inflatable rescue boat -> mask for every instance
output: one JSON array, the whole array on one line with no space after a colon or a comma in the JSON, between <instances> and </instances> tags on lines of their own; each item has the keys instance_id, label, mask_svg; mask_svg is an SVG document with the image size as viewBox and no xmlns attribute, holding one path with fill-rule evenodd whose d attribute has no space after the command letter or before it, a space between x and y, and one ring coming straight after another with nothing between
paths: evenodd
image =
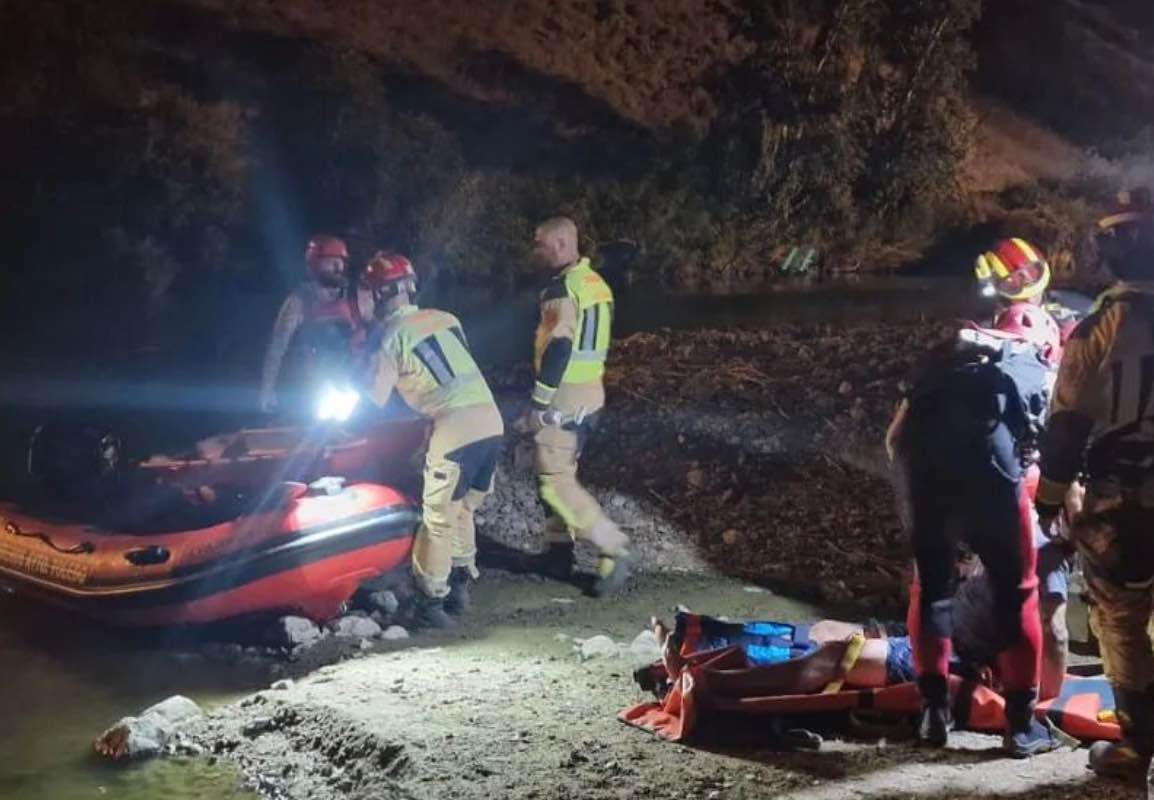
<instances>
[{"instance_id":1,"label":"inflatable rescue boat","mask_svg":"<svg viewBox=\"0 0 1154 800\"><path fill-rule=\"evenodd\" d=\"M421 454L428 422L418 418L382 420L352 434L328 428L304 427L250 428L201 440L187 452L168 455L157 455L136 464L135 468L164 483L192 489L207 484L224 484L253 487L265 486L284 481L310 481L324 475L341 475L350 479L392 483L405 473L419 474L421 467L410 463L415 454Z\"/></svg>"},{"instance_id":2,"label":"inflatable rescue boat","mask_svg":"<svg viewBox=\"0 0 1154 800\"><path fill-rule=\"evenodd\" d=\"M375 483L346 485L339 479L324 479L311 484L277 483L251 497L203 485L194 493L182 493L178 509L167 499L164 512L132 516L119 527L103 522L96 526L0 504L0 587L116 625L151 626L206 623L252 615L298 614L320 621L334 616L362 583L406 564L418 518L417 508L397 491Z\"/></svg>"}]
</instances>

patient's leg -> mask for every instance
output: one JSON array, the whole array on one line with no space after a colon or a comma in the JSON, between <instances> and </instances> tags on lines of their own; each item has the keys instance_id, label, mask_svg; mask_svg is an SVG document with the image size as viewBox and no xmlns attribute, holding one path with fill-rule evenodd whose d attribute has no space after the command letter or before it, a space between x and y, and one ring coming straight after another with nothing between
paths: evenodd
<instances>
[{"instance_id":1,"label":"patient's leg","mask_svg":"<svg viewBox=\"0 0 1154 800\"><path fill-rule=\"evenodd\" d=\"M723 695L744 696L795 694L807 694L819 692L829 684L842 676L842 663L849 645L848 641L823 643L813 652L803 657L772 665L746 670L710 671L708 679L709 690ZM885 662L889 647L884 640L868 640L858 660L845 677L847 686L854 688L874 688L884 686L886 682Z\"/></svg>"}]
</instances>

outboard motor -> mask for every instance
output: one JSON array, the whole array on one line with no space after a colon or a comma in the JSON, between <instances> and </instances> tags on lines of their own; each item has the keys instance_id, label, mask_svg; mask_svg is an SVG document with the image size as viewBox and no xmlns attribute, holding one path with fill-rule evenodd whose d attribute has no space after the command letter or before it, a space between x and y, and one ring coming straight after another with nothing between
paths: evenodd
<instances>
[{"instance_id":1,"label":"outboard motor","mask_svg":"<svg viewBox=\"0 0 1154 800\"><path fill-rule=\"evenodd\" d=\"M30 438L27 453L26 467L28 474L37 481L50 499L67 503L100 503L115 489L121 466L121 442L107 428L75 423L51 423L38 426Z\"/></svg>"}]
</instances>

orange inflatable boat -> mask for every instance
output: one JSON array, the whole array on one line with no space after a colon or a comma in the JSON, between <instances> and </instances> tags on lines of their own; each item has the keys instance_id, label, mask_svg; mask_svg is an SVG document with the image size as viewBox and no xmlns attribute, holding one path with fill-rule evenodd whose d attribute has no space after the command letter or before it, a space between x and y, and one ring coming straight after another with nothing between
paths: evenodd
<instances>
[{"instance_id":1,"label":"orange inflatable boat","mask_svg":"<svg viewBox=\"0 0 1154 800\"><path fill-rule=\"evenodd\" d=\"M192 489L207 484L224 484L257 487L284 481L309 481L324 475L341 475L353 480L365 480L391 483L406 472L419 473L421 467L411 465L412 456L421 452L428 422L417 418L381 420L354 432L312 427L251 428L203 439L187 452L168 455L157 455L136 464L135 468L160 482Z\"/></svg>"},{"instance_id":2,"label":"orange inflatable boat","mask_svg":"<svg viewBox=\"0 0 1154 800\"><path fill-rule=\"evenodd\" d=\"M395 490L376 484L343 485L340 479L326 479L313 484L279 483L250 497L202 486L196 492L179 494L174 508L171 492L163 502L164 513L144 514L144 520L116 528L106 522L98 526L26 512L14 506L0 506L0 587L113 624L147 626L204 623L260 614L299 614L319 621L334 616L362 583L406 564L419 514L414 504Z\"/></svg>"}]
</instances>

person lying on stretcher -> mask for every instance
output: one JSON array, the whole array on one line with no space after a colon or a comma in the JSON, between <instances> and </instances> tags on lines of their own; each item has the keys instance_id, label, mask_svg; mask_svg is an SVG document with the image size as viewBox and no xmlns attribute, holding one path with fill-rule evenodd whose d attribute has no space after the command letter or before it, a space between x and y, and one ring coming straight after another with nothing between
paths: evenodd
<instances>
[{"instance_id":1,"label":"person lying on stretcher","mask_svg":"<svg viewBox=\"0 0 1154 800\"><path fill-rule=\"evenodd\" d=\"M676 679L691 654L740 645L752 666L774 666L770 669L711 674L710 691L740 695L806 694L839 689L878 688L916 680L910 639L904 635L888 635L883 627L827 619L807 625L778 622L733 622L678 610L672 630L656 617L650 622L663 648L663 662L669 681ZM955 659L951 669L998 689L997 677L992 666L1002 644L990 638L999 628L988 621L994 612L991 585L980 571L961 584L953 602ZM1047 623L1044 627L1043 675L1059 676L1044 688L1043 700L1058 695L1065 670L1066 644L1063 625ZM1039 575L1044 592L1054 597L1064 611L1067 571L1064 558L1047 559L1047 574ZM659 689L658 681L651 681L648 688Z\"/></svg>"}]
</instances>

